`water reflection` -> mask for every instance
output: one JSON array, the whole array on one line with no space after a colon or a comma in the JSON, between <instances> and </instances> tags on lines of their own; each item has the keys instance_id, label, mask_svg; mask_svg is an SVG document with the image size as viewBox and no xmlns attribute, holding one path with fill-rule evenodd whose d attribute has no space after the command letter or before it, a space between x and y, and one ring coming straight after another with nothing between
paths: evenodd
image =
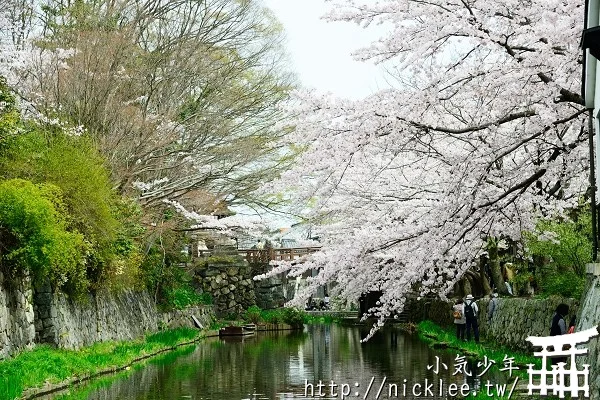
<instances>
[{"instance_id":1,"label":"water reflection","mask_svg":"<svg viewBox=\"0 0 600 400\"><path fill-rule=\"evenodd\" d=\"M471 376L461 372L455 374L456 355L434 351L413 336L391 328L378 333L367 343L360 342L368 333L368 328L314 325L307 327L303 333L284 332L259 334L255 337L233 338L226 341L211 339L202 342L192 352L151 363L124 377L118 377L99 387L85 387L69 394L66 398L99 399L134 399L138 400L205 399L209 400L276 399L302 398L313 390L314 397L337 399L348 390L355 399L358 392L361 399L368 389L372 399L381 388L381 398L388 398L389 391L398 393L397 398L444 398L438 394L440 378L446 388L451 382L459 386L466 382L472 388L481 387L481 379L476 376L481 370L476 363L467 359L465 365ZM502 383L504 377L489 370L482 378ZM414 383L420 383L421 396L411 395ZM427 396L426 383L432 385L433 396Z\"/></svg>"}]
</instances>

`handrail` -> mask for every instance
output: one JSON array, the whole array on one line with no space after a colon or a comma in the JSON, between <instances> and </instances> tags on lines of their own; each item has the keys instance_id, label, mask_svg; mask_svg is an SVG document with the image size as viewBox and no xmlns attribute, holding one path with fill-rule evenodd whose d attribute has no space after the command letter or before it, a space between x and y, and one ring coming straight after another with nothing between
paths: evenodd
<instances>
[{"instance_id":1,"label":"handrail","mask_svg":"<svg viewBox=\"0 0 600 400\"><path fill-rule=\"evenodd\" d=\"M322 247L300 247L298 248L279 248L257 249L238 249L238 254L245 257L249 263L267 263L271 261L292 261L311 253L319 251Z\"/></svg>"}]
</instances>

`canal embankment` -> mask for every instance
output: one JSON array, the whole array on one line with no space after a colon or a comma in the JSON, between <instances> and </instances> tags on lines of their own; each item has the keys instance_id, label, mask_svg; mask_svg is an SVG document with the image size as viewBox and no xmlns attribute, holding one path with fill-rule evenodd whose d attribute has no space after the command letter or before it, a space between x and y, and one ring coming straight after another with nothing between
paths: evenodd
<instances>
[{"instance_id":1,"label":"canal embankment","mask_svg":"<svg viewBox=\"0 0 600 400\"><path fill-rule=\"evenodd\" d=\"M578 315L580 310L578 300L560 297L538 298L525 298L503 297L498 299L498 305L490 322L487 317L488 313L489 298L476 300L479 310L478 321L481 335L486 341L493 342L512 349L529 352L533 349L525 339L529 336L545 336L549 335L550 323L557 306L562 303L569 305L570 315ZM417 322L429 320L444 328L453 328L452 306L454 302L435 299L412 300L407 306L410 321Z\"/></svg>"},{"instance_id":2,"label":"canal embankment","mask_svg":"<svg viewBox=\"0 0 600 400\"><path fill-rule=\"evenodd\" d=\"M47 345L41 345L29 351L22 352L13 358L0 363L0 400L22 399L32 399L62 390L81 383L109 374L129 369L134 365L163 353L194 344L205 337L218 336L218 331L200 331L190 328L180 328L147 335L143 338L134 340L101 342L76 350L58 348Z\"/></svg>"},{"instance_id":3,"label":"canal embankment","mask_svg":"<svg viewBox=\"0 0 600 400\"><path fill-rule=\"evenodd\" d=\"M59 348L76 349L98 342L131 340L139 338L150 332L181 327L194 327L193 315L202 326L209 326L215 317L212 307L203 305L182 310L162 311L157 308L148 292L139 290L99 291L75 302L62 292L54 291L48 286L34 288L30 280L26 278L16 282L9 281L0 274L0 360L41 344L48 344Z\"/></svg>"},{"instance_id":4,"label":"canal embankment","mask_svg":"<svg viewBox=\"0 0 600 400\"><path fill-rule=\"evenodd\" d=\"M313 320L308 315L294 309L263 310L253 306L243 314L244 321L217 321L205 306L167 312L157 311L153 304L147 302L143 292L138 294L144 302L135 303L139 299L130 292L113 293L107 303L101 303L108 299L100 297L100 302L71 303L62 298L54 318L63 326L67 325L74 329L80 329L79 323L86 324L83 318L88 317L90 323L107 320L106 307L113 307L112 319L104 325L109 327L131 317L130 323L141 320L152 323L158 319L158 328L165 329L168 325L180 327L173 329L168 329L155 333L149 330L140 337L115 340L99 340L110 336L96 336L97 341L91 342L94 333L84 329L71 335L63 334L63 341L46 344L36 344L33 348L19 352L11 358L0 362L0 400L31 399L61 391L73 386L124 370L167 352L171 352L184 346L193 345L205 338L219 336L218 328L222 326L256 322L256 332L290 331L301 329L307 320ZM204 316L203 321L209 329L200 330L189 326L194 321L190 317L195 314ZM136 309L144 315L134 316ZM148 308L140 309L144 304Z\"/></svg>"}]
</instances>

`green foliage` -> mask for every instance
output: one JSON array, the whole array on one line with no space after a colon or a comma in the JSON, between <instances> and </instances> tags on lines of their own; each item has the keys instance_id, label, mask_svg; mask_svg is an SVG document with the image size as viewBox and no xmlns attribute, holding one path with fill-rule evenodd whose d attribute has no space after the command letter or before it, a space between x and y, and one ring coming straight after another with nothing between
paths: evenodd
<instances>
[{"instance_id":1,"label":"green foliage","mask_svg":"<svg viewBox=\"0 0 600 400\"><path fill-rule=\"evenodd\" d=\"M585 287L585 278L571 271L567 272L552 272L544 274L540 277L540 282L542 289L542 294L547 296L556 295L568 298L573 298L578 299L582 297Z\"/></svg>"},{"instance_id":2,"label":"green foliage","mask_svg":"<svg viewBox=\"0 0 600 400\"><path fill-rule=\"evenodd\" d=\"M0 160L0 168L5 179L20 178L30 180L35 183L52 183L62 190L66 207L72 218L72 226L85 235L88 240L95 245L95 251L102 252L101 247L115 240L119 225L112 208L116 203L117 197L110 180L108 171L104 165L104 161L90 140L85 137L69 136L56 127L44 128L29 124L29 132L11 138Z\"/></svg>"},{"instance_id":3,"label":"green foliage","mask_svg":"<svg viewBox=\"0 0 600 400\"><path fill-rule=\"evenodd\" d=\"M299 327L303 326L305 318L305 313L295 308L284 308L282 311L282 318L283 322L294 327Z\"/></svg>"},{"instance_id":4,"label":"green foliage","mask_svg":"<svg viewBox=\"0 0 600 400\"><path fill-rule=\"evenodd\" d=\"M222 321L218 321L214 320L216 321L212 321L209 327L209 330L219 330L224 327L227 326L228 326L228 324Z\"/></svg>"},{"instance_id":5,"label":"green foliage","mask_svg":"<svg viewBox=\"0 0 600 400\"><path fill-rule=\"evenodd\" d=\"M262 318L261 312L262 314L262 312L261 308L255 305L256 306L252 306L245 312L244 319L245 320L256 324L260 322L261 322Z\"/></svg>"},{"instance_id":6,"label":"green foliage","mask_svg":"<svg viewBox=\"0 0 600 400\"><path fill-rule=\"evenodd\" d=\"M276 309L277 310L264 310L261 314L261 316L264 322L272 324L277 324L283 322L281 311Z\"/></svg>"},{"instance_id":7,"label":"green foliage","mask_svg":"<svg viewBox=\"0 0 600 400\"><path fill-rule=\"evenodd\" d=\"M535 278L541 290L541 295L557 295L578 298L582 295L585 284L585 265L592 261L591 216L588 206L572 212L572 218L565 219L543 220L538 222L535 233L525 233L527 253L538 260L542 260L542 264L537 266Z\"/></svg>"},{"instance_id":8,"label":"green foliage","mask_svg":"<svg viewBox=\"0 0 600 400\"><path fill-rule=\"evenodd\" d=\"M43 125L37 122L22 120L11 91L0 80L0 146L0 180L12 180L19 179L32 182L43 193L43 197L53 204L52 218L46 220L48 232L50 225L56 224L55 231L72 238L55 239L54 242L63 242L61 253L57 253L59 246L44 247L42 242L34 243L30 236L28 248L19 250L28 254L27 262L22 254L18 261L13 242L4 246L13 246L12 254L3 256L4 264L11 262L14 267L27 265L37 278L50 278L55 285L73 293L83 293L90 285L96 286L101 283L110 286L134 286L139 279L139 266L143 257L139 244L139 239L144 230L140 223L141 211L136 202L119 197L114 189L102 157L89 137L73 135L69 128L60 123L50 123ZM22 243L23 238L14 233L13 239ZM70 244L76 237L79 242L76 246ZM62 260L50 263L48 257ZM30 191L29 195L38 196Z\"/></svg>"},{"instance_id":9,"label":"green foliage","mask_svg":"<svg viewBox=\"0 0 600 400\"><path fill-rule=\"evenodd\" d=\"M64 225L69 231L82 233L88 246L85 255L86 266L85 275L92 284L103 282L113 285L119 283L126 286L133 286L138 276L137 271L143 255L137 244L137 238L143 230L139 222L141 214L138 206L133 202L119 197L113 188L104 161L91 141L87 137L68 136L61 127L52 126L42 127L30 122L22 126L26 133L10 136L0 154L0 170L4 179L23 178L38 184L49 183L60 189L62 202L59 211L63 219L69 223Z\"/></svg>"},{"instance_id":10,"label":"green foliage","mask_svg":"<svg viewBox=\"0 0 600 400\"><path fill-rule=\"evenodd\" d=\"M169 308L180 308L195 304L209 304L213 301L208 294L196 294L191 284L192 278L181 266L186 264L189 260L189 256L180 251L189 240L183 233L171 230L168 225L164 227L158 227L148 238L148 250L140 269L141 279L149 291L154 294L155 302Z\"/></svg>"},{"instance_id":11,"label":"green foliage","mask_svg":"<svg viewBox=\"0 0 600 400\"><path fill-rule=\"evenodd\" d=\"M282 308L270 310L263 310L257 306L251 306L244 314L244 320L248 322L257 323L264 322L273 324L284 323L292 326L293 327L302 327L307 317L306 313L295 308Z\"/></svg>"},{"instance_id":12,"label":"green foliage","mask_svg":"<svg viewBox=\"0 0 600 400\"><path fill-rule=\"evenodd\" d=\"M105 254L110 262L105 263L104 274L105 282L114 287L134 287L143 284L140 266L144 257L140 244L146 229L141 224L142 213L141 208L137 202L123 197L124 198L117 198L112 206L113 213L119 222L115 240L110 243L108 250Z\"/></svg>"},{"instance_id":13,"label":"green foliage","mask_svg":"<svg viewBox=\"0 0 600 400\"><path fill-rule=\"evenodd\" d=\"M47 382L54 383L61 382L74 376L93 374L105 369L128 365L141 356L148 355L198 338L198 331L190 328L181 328L150 335L145 339L131 342L109 342L97 343L89 347L76 351L57 349L47 346L37 346L33 351L26 351L9 360L0 362L0 400L12 400L21 396L24 389L42 386Z\"/></svg>"},{"instance_id":14,"label":"green foliage","mask_svg":"<svg viewBox=\"0 0 600 400\"><path fill-rule=\"evenodd\" d=\"M575 216L571 219L551 220L542 220L538 222L535 233L526 234L526 247L531 255L548 258L557 271L572 271L582 276L585 270L585 265L591 261L592 253L591 226L591 214L588 207L584 207L576 212Z\"/></svg>"},{"instance_id":15,"label":"green foliage","mask_svg":"<svg viewBox=\"0 0 600 400\"><path fill-rule=\"evenodd\" d=\"M65 213L60 189L52 184L38 185L20 179L0 181L0 242L3 248L0 264L6 269L15 273L26 270L30 271L36 279L49 279L54 286L66 288L73 293L81 293L85 291L89 283L86 277L84 260L89 248L82 235L75 230L68 231L69 222Z\"/></svg>"},{"instance_id":16,"label":"green foliage","mask_svg":"<svg viewBox=\"0 0 600 400\"><path fill-rule=\"evenodd\" d=\"M165 294L166 305L178 309L183 309L189 306L201 304L212 304L212 297L207 293L197 294L195 290L189 286L185 285L180 286L180 287L167 290Z\"/></svg>"}]
</instances>

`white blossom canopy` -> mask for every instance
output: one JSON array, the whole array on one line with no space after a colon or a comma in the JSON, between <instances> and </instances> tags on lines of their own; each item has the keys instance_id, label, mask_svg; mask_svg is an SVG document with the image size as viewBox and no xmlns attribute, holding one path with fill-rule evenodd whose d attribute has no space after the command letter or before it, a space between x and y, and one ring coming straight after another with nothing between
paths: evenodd
<instances>
[{"instance_id":1,"label":"white blossom canopy","mask_svg":"<svg viewBox=\"0 0 600 400\"><path fill-rule=\"evenodd\" d=\"M554 214L578 204L588 187L588 134L583 101L579 93L581 85L580 40L584 9L584 1L538 0L517 1L442 0L348 1L338 4L328 16L330 20L351 21L361 25L380 24L390 27L389 35L355 54L361 59L394 63L396 86L359 101L347 101L310 92L298 92L289 110L296 131L288 140L305 149L296 167L266 189L271 192L284 191L310 222L322 226L324 247L306 262L298 265L281 264L273 273L290 269L297 275L311 268L321 268L321 274L311 281L311 286L296 299L299 305L319 284L336 281L339 294L355 301L363 292L382 290L381 306L374 313L383 319L403 309L405 295L416 288L423 294L434 291L444 297L484 249L487 237L507 236L519 240L522 231L533 227L536 217Z\"/></svg>"}]
</instances>

